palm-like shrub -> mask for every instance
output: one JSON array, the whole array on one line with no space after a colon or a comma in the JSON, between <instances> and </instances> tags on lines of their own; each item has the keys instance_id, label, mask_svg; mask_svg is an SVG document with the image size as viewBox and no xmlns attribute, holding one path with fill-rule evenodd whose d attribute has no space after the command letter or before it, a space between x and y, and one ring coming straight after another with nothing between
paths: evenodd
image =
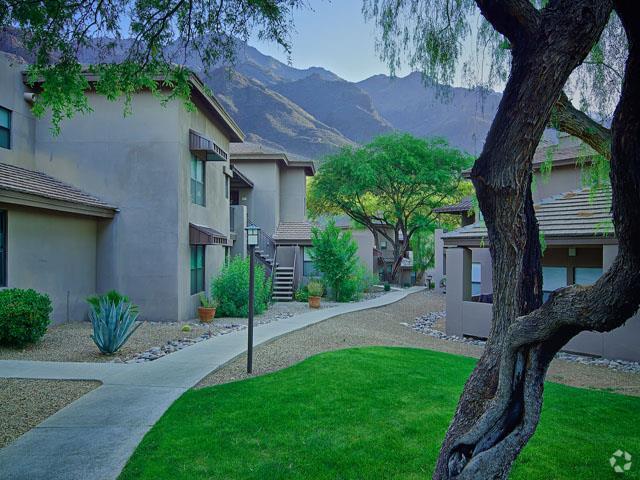
<instances>
[{"instance_id":1,"label":"palm-like shrub","mask_svg":"<svg viewBox=\"0 0 640 480\"><path fill-rule=\"evenodd\" d=\"M92 307L89 314L93 329L92 339L96 345L103 354L112 354L119 350L127 341L140 325L135 323L138 317L137 306L133 305L123 296L114 296L112 291L109 294L98 297L93 297L88 300Z\"/></svg>"}]
</instances>

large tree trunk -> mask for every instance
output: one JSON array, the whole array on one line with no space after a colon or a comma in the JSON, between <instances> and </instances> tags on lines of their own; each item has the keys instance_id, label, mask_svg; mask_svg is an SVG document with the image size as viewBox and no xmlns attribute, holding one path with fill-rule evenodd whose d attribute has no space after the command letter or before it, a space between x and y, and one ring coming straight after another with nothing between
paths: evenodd
<instances>
[{"instance_id":1,"label":"large tree trunk","mask_svg":"<svg viewBox=\"0 0 640 480\"><path fill-rule=\"evenodd\" d=\"M478 1L481 11L497 29L508 36L514 46L511 74L483 150L472 171L472 178L487 227L493 266L494 303L492 328L484 353L466 384L455 415L442 446L433 479L469 478L486 480L506 478L513 462L535 430L541 409L543 381L549 363L558 349L583 328L575 323L553 328L553 334L543 340L513 339L515 324L526 330L527 323L522 324L523 315L548 309L549 301L541 310L541 256L537 226L531 193L532 158L552 109L570 73L584 58L604 28L612 6L609 2L588 1L556 2L540 12L531 12L526 2L514 1Z\"/></svg>"}]
</instances>

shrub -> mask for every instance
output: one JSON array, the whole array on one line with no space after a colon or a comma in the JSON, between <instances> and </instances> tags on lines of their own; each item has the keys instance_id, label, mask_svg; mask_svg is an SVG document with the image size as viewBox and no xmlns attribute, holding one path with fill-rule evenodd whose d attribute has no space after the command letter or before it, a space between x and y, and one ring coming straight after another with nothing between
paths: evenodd
<instances>
[{"instance_id":1,"label":"shrub","mask_svg":"<svg viewBox=\"0 0 640 480\"><path fill-rule=\"evenodd\" d=\"M236 256L224 266L219 276L212 281L212 296L217 299L219 303L215 316L244 317L248 316L249 294L249 260ZM254 298L255 296L254 313L259 314L265 311L268 304L270 292L269 283L263 267L257 264L255 270Z\"/></svg>"},{"instance_id":2,"label":"shrub","mask_svg":"<svg viewBox=\"0 0 640 480\"><path fill-rule=\"evenodd\" d=\"M389 291L391 290L391 286L390 286L389 282L385 282L384 285L384 291L388 292Z\"/></svg>"},{"instance_id":3,"label":"shrub","mask_svg":"<svg viewBox=\"0 0 640 480\"><path fill-rule=\"evenodd\" d=\"M138 315L138 307L130 302L128 298L113 290L104 295L89 297L87 300L91 307L89 315L93 328L92 340L103 354L113 354L122 347L141 324L136 322Z\"/></svg>"},{"instance_id":4,"label":"shrub","mask_svg":"<svg viewBox=\"0 0 640 480\"><path fill-rule=\"evenodd\" d=\"M31 289L26 290L13 288L0 291L0 344L20 347L40 340L45 333L50 322L50 315L52 311L51 301L48 295L39 293Z\"/></svg>"},{"instance_id":5,"label":"shrub","mask_svg":"<svg viewBox=\"0 0 640 480\"><path fill-rule=\"evenodd\" d=\"M320 297L322 296L324 292L324 288L323 284L319 281L315 280L311 280L307 285L308 297Z\"/></svg>"},{"instance_id":6,"label":"shrub","mask_svg":"<svg viewBox=\"0 0 640 480\"><path fill-rule=\"evenodd\" d=\"M358 247L350 232L340 230L332 219L323 231L315 227L312 231L312 237L313 249L310 254L316 269L323 274L323 280L337 301L351 301L359 288L355 278L358 260L357 253Z\"/></svg>"},{"instance_id":7,"label":"shrub","mask_svg":"<svg viewBox=\"0 0 640 480\"><path fill-rule=\"evenodd\" d=\"M360 263L357 268L356 272L359 284L358 288L360 293L365 292L370 292L375 285L379 282L378 276L369 271L366 266L362 263Z\"/></svg>"},{"instance_id":8,"label":"shrub","mask_svg":"<svg viewBox=\"0 0 640 480\"><path fill-rule=\"evenodd\" d=\"M308 301L309 293L307 286L306 285L301 288L298 289L295 293L294 297L296 301L301 302L306 302Z\"/></svg>"}]
</instances>

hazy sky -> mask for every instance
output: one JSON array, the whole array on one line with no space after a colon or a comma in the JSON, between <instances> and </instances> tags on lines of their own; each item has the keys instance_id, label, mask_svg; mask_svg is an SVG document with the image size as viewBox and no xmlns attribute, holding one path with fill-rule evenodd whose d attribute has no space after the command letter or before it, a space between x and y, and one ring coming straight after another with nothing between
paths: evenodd
<instances>
[{"instance_id":1,"label":"hazy sky","mask_svg":"<svg viewBox=\"0 0 640 480\"><path fill-rule=\"evenodd\" d=\"M306 68L312 66L321 66L350 81L359 81L379 73L389 74L388 69L375 52L375 36L374 27L371 22L365 23L361 10L362 0L314 0L309 2L314 10L306 9L297 11L294 16L296 31L292 36L292 46L291 65L297 68ZM255 39L249 42L263 53L274 57L283 62L287 63L287 57L284 51L275 44L260 42ZM407 70L396 72L400 76L407 74Z\"/></svg>"}]
</instances>

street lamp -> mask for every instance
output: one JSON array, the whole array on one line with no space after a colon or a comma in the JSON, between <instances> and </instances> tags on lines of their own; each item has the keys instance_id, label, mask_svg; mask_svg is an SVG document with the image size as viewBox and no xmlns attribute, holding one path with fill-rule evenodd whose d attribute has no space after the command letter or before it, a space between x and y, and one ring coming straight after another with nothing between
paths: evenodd
<instances>
[{"instance_id":1,"label":"street lamp","mask_svg":"<svg viewBox=\"0 0 640 480\"><path fill-rule=\"evenodd\" d=\"M247 244L249 251L249 294L248 317L248 338L247 361L247 373L252 374L253 338L254 297L255 248L258 244L258 240L260 228L252 223L245 228L247 235Z\"/></svg>"}]
</instances>

